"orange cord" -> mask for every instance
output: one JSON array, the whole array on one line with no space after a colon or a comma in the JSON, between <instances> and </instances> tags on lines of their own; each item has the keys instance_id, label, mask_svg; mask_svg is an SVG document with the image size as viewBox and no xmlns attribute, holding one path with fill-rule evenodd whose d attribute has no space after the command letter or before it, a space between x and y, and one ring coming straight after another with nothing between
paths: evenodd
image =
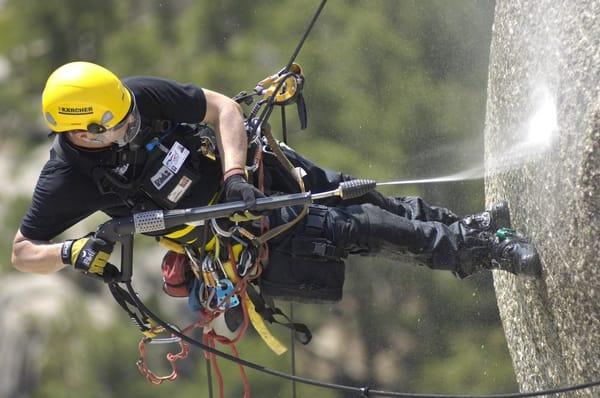
<instances>
[{"instance_id":1,"label":"orange cord","mask_svg":"<svg viewBox=\"0 0 600 398\"><path fill-rule=\"evenodd\" d=\"M172 371L169 375L163 376L159 376L157 375L149 369L146 363L146 353L145 342L146 338L142 338L138 345L140 357L136 364L140 372L147 380L153 384L158 385L162 384L165 381L173 381L178 377L176 361L184 359L188 356L190 348L188 344L180 340L178 343L181 349L178 354L169 353L165 356L171 365Z\"/></svg>"}]
</instances>

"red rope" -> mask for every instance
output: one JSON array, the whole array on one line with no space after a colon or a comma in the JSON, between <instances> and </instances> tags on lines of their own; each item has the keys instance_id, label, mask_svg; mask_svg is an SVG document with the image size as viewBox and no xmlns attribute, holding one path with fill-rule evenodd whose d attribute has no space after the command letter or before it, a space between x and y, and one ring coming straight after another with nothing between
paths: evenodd
<instances>
[{"instance_id":1,"label":"red rope","mask_svg":"<svg viewBox=\"0 0 600 398\"><path fill-rule=\"evenodd\" d=\"M244 367L240 365L239 368L240 373L244 388L244 397L242 398L251 398L250 385L247 375L246 375ZM239 358L239 354L237 348L235 344L231 344L231 348L233 355L237 358Z\"/></svg>"},{"instance_id":2,"label":"red rope","mask_svg":"<svg viewBox=\"0 0 600 398\"><path fill-rule=\"evenodd\" d=\"M214 372L216 376L219 389L219 397L224 398L224 384L222 374L218 365L217 359L215 354L209 352L205 352L205 356L209 361ZM204 344L210 346L211 348L215 348L215 342L213 338L209 334L205 334L203 337Z\"/></svg>"},{"instance_id":3,"label":"red rope","mask_svg":"<svg viewBox=\"0 0 600 398\"><path fill-rule=\"evenodd\" d=\"M210 347L215 348L217 342L223 345L229 346L234 356L239 359L239 353L235 344L244 336L249 324L249 317L247 308L242 297L240 305L242 309L243 317L243 322L236 336L232 339L218 335L212 330L204 334L203 339ZM219 387L219 397L224 398L224 388L223 377L219 367L216 355L205 352L205 356L209 361L215 373L217 379L217 383ZM231 297L236 294L243 296L247 294L245 288L250 275L247 275L240 280L234 280L235 286L234 291L224 298L229 301ZM251 398L250 385L247 375L243 366L238 364L240 374L244 388L244 398ZM229 258L232 263L233 270L237 266L231 243L227 246ZM213 312L209 317L204 318L212 320L222 313ZM209 323L205 321L205 325Z\"/></svg>"}]
</instances>

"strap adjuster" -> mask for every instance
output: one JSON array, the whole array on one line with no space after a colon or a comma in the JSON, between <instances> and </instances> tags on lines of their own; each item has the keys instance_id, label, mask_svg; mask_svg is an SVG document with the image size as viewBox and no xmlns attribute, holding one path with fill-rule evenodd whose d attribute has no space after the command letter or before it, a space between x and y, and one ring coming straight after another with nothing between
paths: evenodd
<instances>
[{"instance_id":1,"label":"strap adjuster","mask_svg":"<svg viewBox=\"0 0 600 398\"><path fill-rule=\"evenodd\" d=\"M332 258L337 256L335 256L336 250L336 246L331 245L325 242L313 242L313 254L314 254L321 257L328 257Z\"/></svg>"}]
</instances>

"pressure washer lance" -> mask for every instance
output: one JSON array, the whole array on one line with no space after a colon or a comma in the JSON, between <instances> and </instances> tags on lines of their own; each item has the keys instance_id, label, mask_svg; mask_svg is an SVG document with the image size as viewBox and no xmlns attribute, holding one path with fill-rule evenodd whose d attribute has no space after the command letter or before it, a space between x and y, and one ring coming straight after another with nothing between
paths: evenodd
<instances>
[{"instance_id":1,"label":"pressure washer lance","mask_svg":"<svg viewBox=\"0 0 600 398\"><path fill-rule=\"evenodd\" d=\"M170 210L158 210L136 213L129 217L120 218L111 220L100 226L96 236L115 242L122 241L124 237L139 233L159 232L169 228L185 224L196 225L203 225L206 220L217 218L229 217L237 213L242 213L248 209L243 200L193 208ZM336 189L319 193L314 193L309 192L271 196L257 199L253 211L259 212L291 206L304 205L313 201L337 196L343 199L350 199L362 196L379 186L386 185L403 185L447 181L453 181L449 177L417 180L403 180L378 182L371 179L357 179L341 182Z\"/></svg>"},{"instance_id":2,"label":"pressure washer lance","mask_svg":"<svg viewBox=\"0 0 600 398\"><path fill-rule=\"evenodd\" d=\"M320 193L311 194L312 200L317 200L337 196L343 199L350 199L362 196L376 188L377 184L376 180L366 179L356 179L345 181L339 184L338 188L333 190Z\"/></svg>"},{"instance_id":3,"label":"pressure washer lance","mask_svg":"<svg viewBox=\"0 0 600 398\"><path fill-rule=\"evenodd\" d=\"M461 181L467 179L473 179L465 177L464 173L440 177L421 179L403 180L377 181L369 179L356 179L342 182L339 187L334 190L320 193L312 194L311 198L315 200L327 198L334 196L338 196L344 199L350 199L359 197L380 186L397 185L406 185L423 184L444 182Z\"/></svg>"}]
</instances>

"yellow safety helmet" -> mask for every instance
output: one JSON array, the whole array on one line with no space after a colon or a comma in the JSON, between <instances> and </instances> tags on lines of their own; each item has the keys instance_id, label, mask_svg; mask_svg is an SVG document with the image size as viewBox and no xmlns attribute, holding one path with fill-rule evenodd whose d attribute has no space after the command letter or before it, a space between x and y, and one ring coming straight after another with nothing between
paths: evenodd
<instances>
[{"instance_id":1,"label":"yellow safety helmet","mask_svg":"<svg viewBox=\"0 0 600 398\"><path fill-rule=\"evenodd\" d=\"M116 75L103 67L93 63L85 62L71 62L60 67L49 76L42 95L42 105L45 123L53 132L63 132L75 130L102 131L113 128L127 116L132 106L133 99L131 94Z\"/></svg>"}]
</instances>

